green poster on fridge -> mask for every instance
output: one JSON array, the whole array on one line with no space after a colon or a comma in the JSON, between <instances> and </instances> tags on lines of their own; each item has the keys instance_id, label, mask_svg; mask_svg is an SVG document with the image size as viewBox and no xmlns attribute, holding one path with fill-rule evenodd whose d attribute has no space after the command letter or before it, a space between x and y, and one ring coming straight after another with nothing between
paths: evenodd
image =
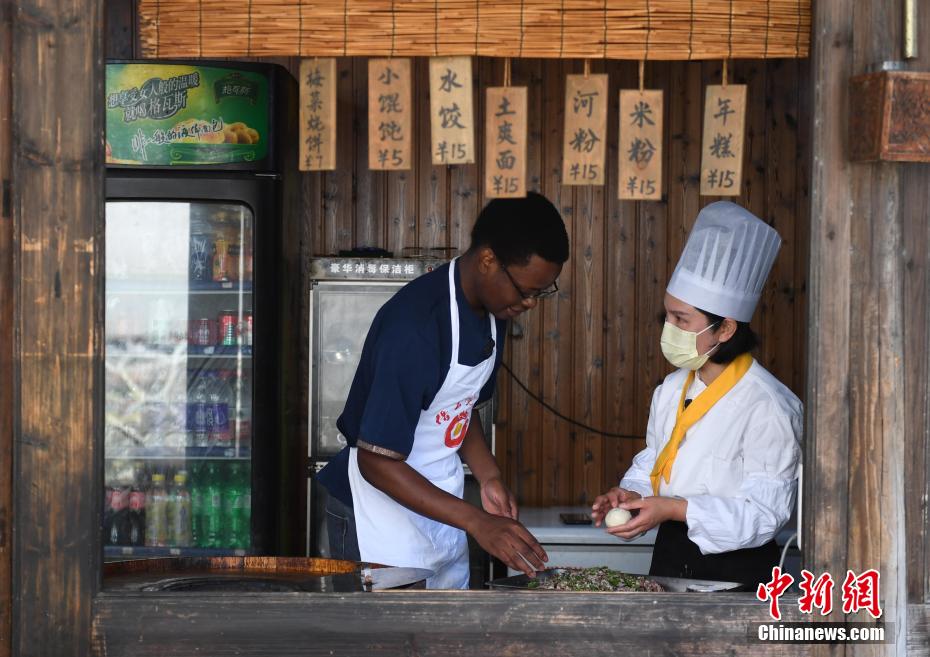
<instances>
[{"instance_id":1,"label":"green poster on fridge","mask_svg":"<svg viewBox=\"0 0 930 657\"><path fill-rule=\"evenodd\" d=\"M255 162L267 158L269 134L268 80L263 74L247 70L182 64L146 63L115 63L106 65L106 164L152 166L225 164Z\"/></svg>"}]
</instances>

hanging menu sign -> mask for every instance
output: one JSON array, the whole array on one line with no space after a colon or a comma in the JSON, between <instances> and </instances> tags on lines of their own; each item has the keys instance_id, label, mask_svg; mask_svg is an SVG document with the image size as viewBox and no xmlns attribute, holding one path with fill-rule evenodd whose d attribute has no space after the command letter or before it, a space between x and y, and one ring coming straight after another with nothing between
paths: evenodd
<instances>
[{"instance_id":1,"label":"hanging menu sign","mask_svg":"<svg viewBox=\"0 0 930 657\"><path fill-rule=\"evenodd\" d=\"M526 197L527 102L527 87L492 87L486 89L486 120L485 133L486 139L485 196L489 198Z\"/></svg>"},{"instance_id":2,"label":"hanging menu sign","mask_svg":"<svg viewBox=\"0 0 930 657\"><path fill-rule=\"evenodd\" d=\"M270 141L268 112L269 84L265 74L250 70L203 66L149 63L106 64L106 164L111 165L146 166L181 166L256 163L268 158Z\"/></svg>"},{"instance_id":3,"label":"hanging menu sign","mask_svg":"<svg viewBox=\"0 0 930 657\"><path fill-rule=\"evenodd\" d=\"M373 170L407 170L411 167L412 137L411 64L409 58L393 58L389 59L371 59L368 63L369 168Z\"/></svg>"},{"instance_id":4,"label":"hanging menu sign","mask_svg":"<svg viewBox=\"0 0 930 657\"><path fill-rule=\"evenodd\" d=\"M431 57L429 64L432 160L433 165L474 163L474 120L472 96L472 69L470 57Z\"/></svg>"},{"instance_id":5,"label":"hanging menu sign","mask_svg":"<svg viewBox=\"0 0 930 657\"><path fill-rule=\"evenodd\" d=\"M740 194L742 173L746 91L746 85L712 85L707 87L705 99L700 194L715 196L736 196Z\"/></svg>"},{"instance_id":6,"label":"hanging menu sign","mask_svg":"<svg viewBox=\"0 0 930 657\"><path fill-rule=\"evenodd\" d=\"M605 141L606 136L608 76L604 74L596 75L567 75L566 80L565 112L563 151L562 184L569 185L604 185Z\"/></svg>"},{"instance_id":7,"label":"hanging menu sign","mask_svg":"<svg viewBox=\"0 0 930 657\"><path fill-rule=\"evenodd\" d=\"M621 90L619 102L619 174L618 195L621 200L660 200L662 196L662 154L663 90Z\"/></svg>"},{"instance_id":8,"label":"hanging menu sign","mask_svg":"<svg viewBox=\"0 0 930 657\"><path fill-rule=\"evenodd\" d=\"M336 61L333 57L323 59L303 59L300 64L300 146L299 167L301 171L334 170L336 166Z\"/></svg>"}]
</instances>

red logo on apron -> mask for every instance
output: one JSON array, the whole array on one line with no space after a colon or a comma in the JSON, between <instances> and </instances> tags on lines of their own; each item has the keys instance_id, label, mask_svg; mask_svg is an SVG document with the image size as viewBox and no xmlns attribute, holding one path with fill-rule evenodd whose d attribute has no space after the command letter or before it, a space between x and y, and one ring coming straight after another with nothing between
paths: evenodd
<instances>
[{"instance_id":1,"label":"red logo on apron","mask_svg":"<svg viewBox=\"0 0 930 657\"><path fill-rule=\"evenodd\" d=\"M450 448L454 448L460 445L464 439L469 425L470 409L466 409L454 417L447 427L444 440L446 446Z\"/></svg>"}]
</instances>

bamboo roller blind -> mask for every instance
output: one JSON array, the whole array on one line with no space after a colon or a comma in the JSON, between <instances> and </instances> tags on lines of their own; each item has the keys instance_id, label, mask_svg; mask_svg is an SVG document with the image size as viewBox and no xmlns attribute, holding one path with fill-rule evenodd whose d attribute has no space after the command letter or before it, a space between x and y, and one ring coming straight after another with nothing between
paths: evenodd
<instances>
[{"instance_id":1,"label":"bamboo roller blind","mask_svg":"<svg viewBox=\"0 0 930 657\"><path fill-rule=\"evenodd\" d=\"M666 60L746 58L807 57L810 43L811 0L333 0L317 2L306 0L139 0L140 43L144 57L311 56L402 56L477 55L499 57L592 58Z\"/></svg>"}]
</instances>

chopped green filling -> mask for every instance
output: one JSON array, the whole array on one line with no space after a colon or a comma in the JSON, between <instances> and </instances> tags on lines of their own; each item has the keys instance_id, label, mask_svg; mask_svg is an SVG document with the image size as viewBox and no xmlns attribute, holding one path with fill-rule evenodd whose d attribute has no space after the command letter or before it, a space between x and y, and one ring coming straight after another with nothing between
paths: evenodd
<instances>
[{"instance_id":1,"label":"chopped green filling","mask_svg":"<svg viewBox=\"0 0 930 657\"><path fill-rule=\"evenodd\" d=\"M531 580L528 584L528 588L567 591L627 591L660 592L664 590L659 584L643 576L633 575L611 570L606 567L595 567L593 568L564 568L543 579Z\"/></svg>"}]
</instances>

